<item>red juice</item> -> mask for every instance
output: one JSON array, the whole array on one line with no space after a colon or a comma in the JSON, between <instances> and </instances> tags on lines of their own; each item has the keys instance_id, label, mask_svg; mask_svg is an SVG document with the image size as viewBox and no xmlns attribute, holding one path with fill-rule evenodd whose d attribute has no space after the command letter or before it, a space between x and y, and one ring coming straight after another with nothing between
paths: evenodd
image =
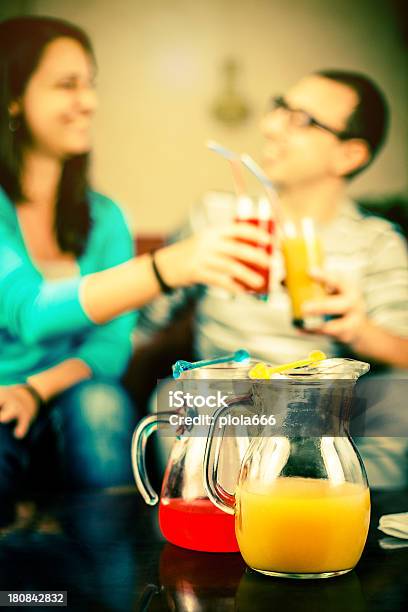
<instances>
[{"instance_id":1,"label":"red juice","mask_svg":"<svg viewBox=\"0 0 408 612\"><path fill-rule=\"evenodd\" d=\"M162 534L171 543L184 548L207 552L238 552L239 550L235 535L235 520L234 516L226 513L219 509L207 498L188 501L181 498L165 498L160 500L159 509L159 523Z\"/></svg>"},{"instance_id":2,"label":"red juice","mask_svg":"<svg viewBox=\"0 0 408 612\"><path fill-rule=\"evenodd\" d=\"M240 283L244 288L253 293L260 294L269 294L270 272L270 268L264 268L255 264L251 264L246 262L241 262L243 263L252 270L258 274L263 278L263 282L261 286L255 289L249 286L244 283ZM271 236L272 236L275 230L275 224L274 219L271 218L263 219L251 217L249 218L236 218L235 221L239 223L248 223L264 230ZM239 239L239 241L249 245L261 248L271 257L273 249L272 243L265 245L249 240Z\"/></svg>"}]
</instances>

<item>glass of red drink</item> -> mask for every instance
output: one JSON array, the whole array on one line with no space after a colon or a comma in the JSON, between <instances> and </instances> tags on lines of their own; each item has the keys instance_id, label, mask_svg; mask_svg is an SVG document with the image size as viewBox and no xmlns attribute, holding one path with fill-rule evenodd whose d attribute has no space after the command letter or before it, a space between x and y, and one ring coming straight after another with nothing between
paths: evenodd
<instances>
[{"instance_id":1,"label":"glass of red drink","mask_svg":"<svg viewBox=\"0 0 408 612\"><path fill-rule=\"evenodd\" d=\"M264 230L272 236L274 236L276 226L271 203L266 196L252 197L246 195L242 195L237 198L235 217L235 222L239 222L248 223ZM268 295L270 288L271 267L265 268L258 265L245 263L245 265L261 276L263 279L263 283L259 288L255 289L244 284L245 289L257 296L264 298ZM271 264L272 263L273 245L273 241L266 245L251 241L240 239L240 241L264 250L270 257Z\"/></svg>"}]
</instances>

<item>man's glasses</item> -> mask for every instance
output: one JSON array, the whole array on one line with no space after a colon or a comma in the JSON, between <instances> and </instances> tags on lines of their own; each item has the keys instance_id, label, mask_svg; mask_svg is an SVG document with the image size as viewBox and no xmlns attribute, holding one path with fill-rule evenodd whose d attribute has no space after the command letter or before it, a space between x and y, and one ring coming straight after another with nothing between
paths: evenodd
<instances>
[{"instance_id":1,"label":"man's glasses","mask_svg":"<svg viewBox=\"0 0 408 612\"><path fill-rule=\"evenodd\" d=\"M342 139L350 138L346 131L337 130L322 123L317 120L307 112L303 110L290 107L285 99L281 96L276 96L271 99L268 110L269 113L281 109L285 111L288 115L291 128L292 127L300 128L311 127L316 127L324 130L336 136L337 138Z\"/></svg>"}]
</instances>

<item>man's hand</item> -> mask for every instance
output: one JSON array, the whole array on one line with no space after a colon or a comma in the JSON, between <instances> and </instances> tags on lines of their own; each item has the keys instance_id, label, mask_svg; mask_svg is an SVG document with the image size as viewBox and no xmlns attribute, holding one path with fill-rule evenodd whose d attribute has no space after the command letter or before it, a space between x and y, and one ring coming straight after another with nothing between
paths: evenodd
<instances>
[{"instance_id":1,"label":"man's hand","mask_svg":"<svg viewBox=\"0 0 408 612\"><path fill-rule=\"evenodd\" d=\"M328 295L321 299L308 302L303 305L303 311L304 315L332 315L336 318L325 323L317 330L312 332L325 334L331 336L339 341L354 346L359 340L360 336L364 331L368 323L364 301L360 293L356 287L351 286L346 282L320 271L313 271L311 277L322 284Z\"/></svg>"},{"instance_id":2,"label":"man's hand","mask_svg":"<svg viewBox=\"0 0 408 612\"><path fill-rule=\"evenodd\" d=\"M7 423L11 421L16 421L16 425L14 429L14 434L16 438L23 438L27 433L32 423L38 415L39 408L38 404L32 394L22 385L13 385L9 386L0 386L0 423Z\"/></svg>"}]
</instances>

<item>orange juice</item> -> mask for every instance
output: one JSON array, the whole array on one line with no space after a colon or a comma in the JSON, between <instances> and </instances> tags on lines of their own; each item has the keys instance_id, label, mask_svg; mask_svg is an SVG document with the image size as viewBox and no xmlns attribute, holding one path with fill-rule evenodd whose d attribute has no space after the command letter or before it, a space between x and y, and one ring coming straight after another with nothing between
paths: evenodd
<instances>
[{"instance_id":1,"label":"orange juice","mask_svg":"<svg viewBox=\"0 0 408 612\"><path fill-rule=\"evenodd\" d=\"M312 219L303 219L301 227L299 228L293 224L287 226L285 234L282 240L282 251L285 263L286 273L286 285L291 299L293 315L293 323L300 328L304 326L303 321L302 306L305 301L317 299L325 295L324 291L321 285L310 277L310 271L314 268L322 268L324 259L322 246L314 230Z\"/></svg>"},{"instance_id":2,"label":"orange juice","mask_svg":"<svg viewBox=\"0 0 408 612\"><path fill-rule=\"evenodd\" d=\"M248 489L245 485L238 487L236 495L236 534L241 553L248 566L261 571L284 573L325 573L351 569L356 565L363 551L369 527L370 509L370 498L368 488L358 484L346 483L334 484L328 480L296 477L280 477L269 485L262 485L258 488L252 483Z\"/></svg>"}]
</instances>

